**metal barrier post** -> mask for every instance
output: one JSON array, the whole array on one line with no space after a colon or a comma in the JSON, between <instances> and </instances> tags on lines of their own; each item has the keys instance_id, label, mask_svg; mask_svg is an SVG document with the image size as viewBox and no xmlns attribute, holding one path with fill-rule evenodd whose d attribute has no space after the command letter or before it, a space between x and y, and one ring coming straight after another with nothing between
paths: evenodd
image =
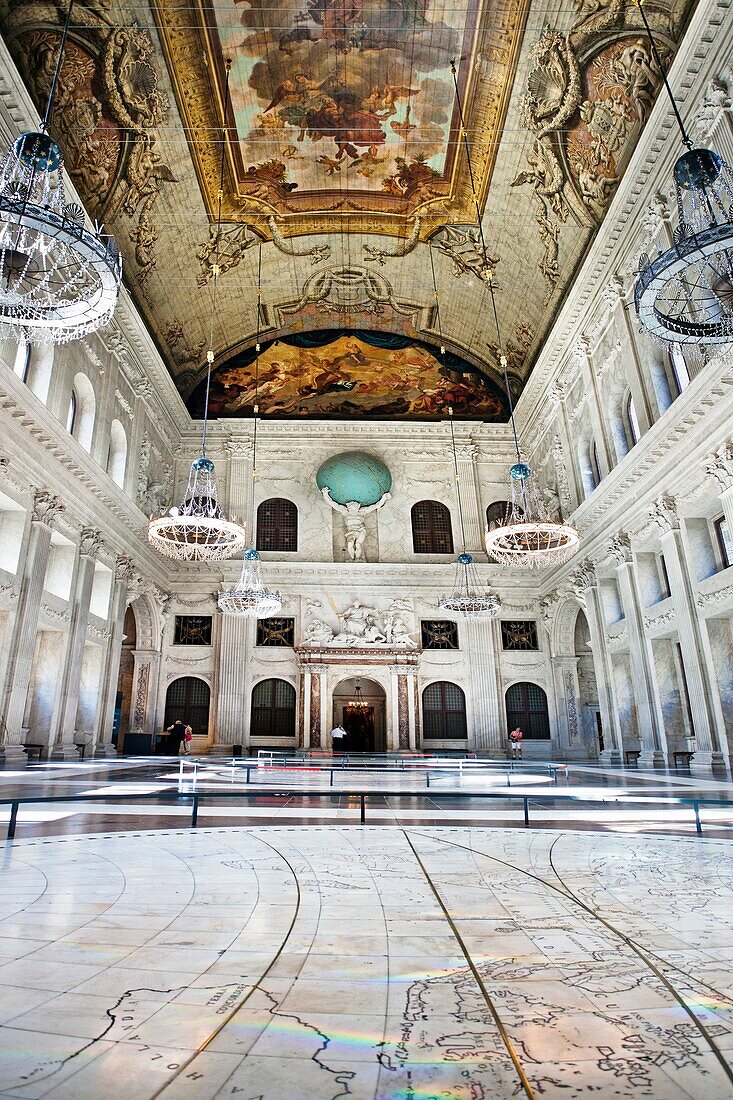
<instances>
[{"instance_id":1,"label":"metal barrier post","mask_svg":"<svg viewBox=\"0 0 733 1100\"><path fill-rule=\"evenodd\" d=\"M426 769L426 787L429 788L430 786L430 773L428 769Z\"/></svg>"},{"instance_id":2,"label":"metal barrier post","mask_svg":"<svg viewBox=\"0 0 733 1100\"><path fill-rule=\"evenodd\" d=\"M695 815L696 831L698 835L702 835L703 832L700 818L699 809L699 804L696 800L693 803Z\"/></svg>"},{"instance_id":3,"label":"metal barrier post","mask_svg":"<svg viewBox=\"0 0 733 1100\"><path fill-rule=\"evenodd\" d=\"M246 766L246 782L248 785L251 781L251 766Z\"/></svg>"},{"instance_id":4,"label":"metal barrier post","mask_svg":"<svg viewBox=\"0 0 733 1100\"><path fill-rule=\"evenodd\" d=\"M15 836L17 817L19 806L19 802L12 802L11 811L6 838L11 839Z\"/></svg>"},{"instance_id":5,"label":"metal barrier post","mask_svg":"<svg viewBox=\"0 0 733 1100\"><path fill-rule=\"evenodd\" d=\"M524 804L524 819L525 827L529 827L530 822L529 821L528 798L525 796L523 800Z\"/></svg>"},{"instance_id":6,"label":"metal barrier post","mask_svg":"<svg viewBox=\"0 0 733 1100\"><path fill-rule=\"evenodd\" d=\"M333 787L334 778L333 769L332 767L330 770L330 776L329 787Z\"/></svg>"},{"instance_id":7,"label":"metal barrier post","mask_svg":"<svg viewBox=\"0 0 733 1100\"><path fill-rule=\"evenodd\" d=\"M365 825L365 794L361 792L360 797L360 823Z\"/></svg>"},{"instance_id":8,"label":"metal barrier post","mask_svg":"<svg viewBox=\"0 0 733 1100\"><path fill-rule=\"evenodd\" d=\"M192 801L192 809L191 824L191 828L197 828L198 806L199 796L194 794Z\"/></svg>"}]
</instances>

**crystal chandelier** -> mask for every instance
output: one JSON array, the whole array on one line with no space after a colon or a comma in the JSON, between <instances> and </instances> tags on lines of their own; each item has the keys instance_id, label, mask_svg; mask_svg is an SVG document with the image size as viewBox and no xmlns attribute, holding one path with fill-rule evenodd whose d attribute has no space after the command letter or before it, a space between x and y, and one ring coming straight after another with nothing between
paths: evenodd
<instances>
[{"instance_id":1,"label":"crystal chandelier","mask_svg":"<svg viewBox=\"0 0 733 1100\"><path fill-rule=\"evenodd\" d=\"M574 555L579 545L579 535L575 528L556 519L549 510L541 496L529 465L521 460L518 453L518 460L509 470L511 493L504 519L500 522L487 526L485 540L488 555L503 564L527 568L560 565Z\"/></svg>"},{"instance_id":2,"label":"crystal chandelier","mask_svg":"<svg viewBox=\"0 0 733 1100\"><path fill-rule=\"evenodd\" d=\"M354 691L354 696L350 701L349 706L354 709L361 711L366 711L368 708L368 704L363 698L360 680L357 678Z\"/></svg>"},{"instance_id":3,"label":"crystal chandelier","mask_svg":"<svg viewBox=\"0 0 733 1100\"><path fill-rule=\"evenodd\" d=\"M98 224L92 232L85 228L85 212L79 205L66 203L63 175L63 154L47 133L69 28L72 6L70 1L47 104L39 132L23 132L9 148L0 167L0 337L22 343L59 344L80 338L105 325L113 315L121 285L122 263L113 236L103 234Z\"/></svg>"},{"instance_id":4,"label":"crystal chandelier","mask_svg":"<svg viewBox=\"0 0 733 1100\"><path fill-rule=\"evenodd\" d=\"M485 275L484 280L487 286L508 403L516 458L509 471L511 491L506 513L501 523L487 527L485 541L488 555L501 563L527 568L537 568L558 565L567 560L577 551L580 536L575 528L557 519L549 511L532 476L531 467L522 459L516 425L512 396L508 376L508 362L504 351L496 303L493 268L489 262L478 200L474 187L474 199L478 229L483 255ZM470 177L473 179L470 147L465 126L455 64L451 62L455 96Z\"/></svg>"},{"instance_id":5,"label":"crystal chandelier","mask_svg":"<svg viewBox=\"0 0 733 1100\"><path fill-rule=\"evenodd\" d=\"M652 259L646 253L641 256L634 292L636 310L640 323L653 338L666 343L709 345L730 342L733 336L733 170L717 152L706 148L694 148L682 121L642 3L638 0L642 18L656 62L659 67L686 150L674 165L674 176L678 221L673 245Z\"/></svg>"},{"instance_id":6,"label":"crystal chandelier","mask_svg":"<svg viewBox=\"0 0 733 1100\"><path fill-rule=\"evenodd\" d=\"M151 518L148 527L148 537L150 544L166 557L183 561L213 561L227 559L243 549L246 539L245 528L232 517L227 518L219 502L213 461L206 455L206 441L211 373L214 358L213 345L217 282L220 272L218 248L221 236L222 190L220 186L219 193L215 262L212 266L212 302L209 347L207 353L207 372L206 393L200 455L192 463L186 492L181 506L170 508L166 514ZM224 112L225 120L229 99L229 80L231 61L226 62L227 73ZM222 138L221 172L223 177L226 136L225 127Z\"/></svg>"},{"instance_id":7,"label":"crystal chandelier","mask_svg":"<svg viewBox=\"0 0 733 1100\"><path fill-rule=\"evenodd\" d=\"M466 551L465 527L462 506L453 420L453 409L449 408L449 418L455 480L462 544L462 551L456 560L454 586L448 594L439 598L437 602L440 609L469 620L482 620L495 618L500 608L500 601L496 595L481 585L477 568L472 555Z\"/></svg>"},{"instance_id":8,"label":"crystal chandelier","mask_svg":"<svg viewBox=\"0 0 733 1100\"><path fill-rule=\"evenodd\" d=\"M254 547L249 547L244 555L240 576L234 587L220 592L217 604L224 614L260 619L273 615L282 608L283 600L281 594L267 589L262 578L260 555ZM255 498L257 442L260 335L261 297L261 242L258 253L257 328L256 332L255 389L252 460L251 506L250 510L252 530L256 530L255 517Z\"/></svg>"},{"instance_id":9,"label":"crystal chandelier","mask_svg":"<svg viewBox=\"0 0 733 1100\"><path fill-rule=\"evenodd\" d=\"M218 606L224 614L258 619L265 618L281 610L283 602L281 595L266 588L261 577L260 555L256 549L250 548L245 551L240 576L235 586L219 593Z\"/></svg>"}]
</instances>

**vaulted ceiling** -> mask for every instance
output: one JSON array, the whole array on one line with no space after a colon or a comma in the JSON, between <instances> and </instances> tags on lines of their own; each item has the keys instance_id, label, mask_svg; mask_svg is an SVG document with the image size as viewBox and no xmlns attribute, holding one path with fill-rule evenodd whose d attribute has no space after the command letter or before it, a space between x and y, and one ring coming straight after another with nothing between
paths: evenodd
<instances>
[{"instance_id":1,"label":"vaulted ceiling","mask_svg":"<svg viewBox=\"0 0 733 1100\"><path fill-rule=\"evenodd\" d=\"M223 416L245 407L251 387L252 346L285 337L270 412L282 414L286 396L297 413L434 416L440 400L475 390L475 407L465 399L462 414L500 420L507 414L498 390L498 342L486 286L487 270L475 217L478 206L513 385L518 393L598 227L653 104L661 80L633 0L578 0L561 7L542 0L335 0L224 0L216 5L168 0L76 0L52 126L88 210L114 232L125 260L125 279L180 389L194 410L206 358L212 308L212 268L218 250L221 269L214 332L217 372L227 380ZM66 0L13 0L2 9L3 31L27 85L40 105L49 90ZM361 350L371 365L364 373L332 341L354 330L395 335L402 349L414 340L413 369L389 380L390 355ZM691 11L688 0L662 0L646 7L665 60L670 59ZM305 360L296 337L326 329L323 340L310 340L311 391L303 392ZM352 372L340 381L313 360L326 354ZM422 380L433 370L433 404L420 400ZM317 388L327 375L331 389L325 404ZM216 217L221 184L222 229L217 242ZM230 94L225 93L226 61L231 60ZM455 62L463 126L450 62ZM257 283L263 288L258 322Z\"/></svg>"}]
</instances>

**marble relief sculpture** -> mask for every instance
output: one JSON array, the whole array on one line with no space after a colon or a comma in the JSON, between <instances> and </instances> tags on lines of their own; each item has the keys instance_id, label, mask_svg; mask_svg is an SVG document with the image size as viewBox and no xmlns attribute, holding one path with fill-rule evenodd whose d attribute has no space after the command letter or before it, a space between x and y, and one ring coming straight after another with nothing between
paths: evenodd
<instances>
[{"instance_id":1,"label":"marble relief sculpture","mask_svg":"<svg viewBox=\"0 0 733 1100\"><path fill-rule=\"evenodd\" d=\"M385 611L366 605L356 598L346 609L338 613L338 630L334 631L326 622L315 613L314 601L309 601L308 609L313 617L305 628L304 644L314 646L331 645L343 647L356 647L378 645L415 649L417 644L409 633L404 617L405 610L404 601L394 600Z\"/></svg>"}]
</instances>

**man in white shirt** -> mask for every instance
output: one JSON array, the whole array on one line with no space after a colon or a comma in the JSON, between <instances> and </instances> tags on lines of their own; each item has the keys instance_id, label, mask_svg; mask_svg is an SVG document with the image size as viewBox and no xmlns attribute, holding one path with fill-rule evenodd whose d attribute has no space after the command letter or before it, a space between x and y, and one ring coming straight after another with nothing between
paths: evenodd
<instances>
[{"instance_id":1,"label":"man in white shirt","mask_svg":"<svg viewBox=\"0 0 733 1100\"><path fill-rule=\"evenodd\" d=\"M347 735L346 731L339 723L332 729L332 747L333 751L340 751L344 739Z\"/></svg>"}]
</instances>

